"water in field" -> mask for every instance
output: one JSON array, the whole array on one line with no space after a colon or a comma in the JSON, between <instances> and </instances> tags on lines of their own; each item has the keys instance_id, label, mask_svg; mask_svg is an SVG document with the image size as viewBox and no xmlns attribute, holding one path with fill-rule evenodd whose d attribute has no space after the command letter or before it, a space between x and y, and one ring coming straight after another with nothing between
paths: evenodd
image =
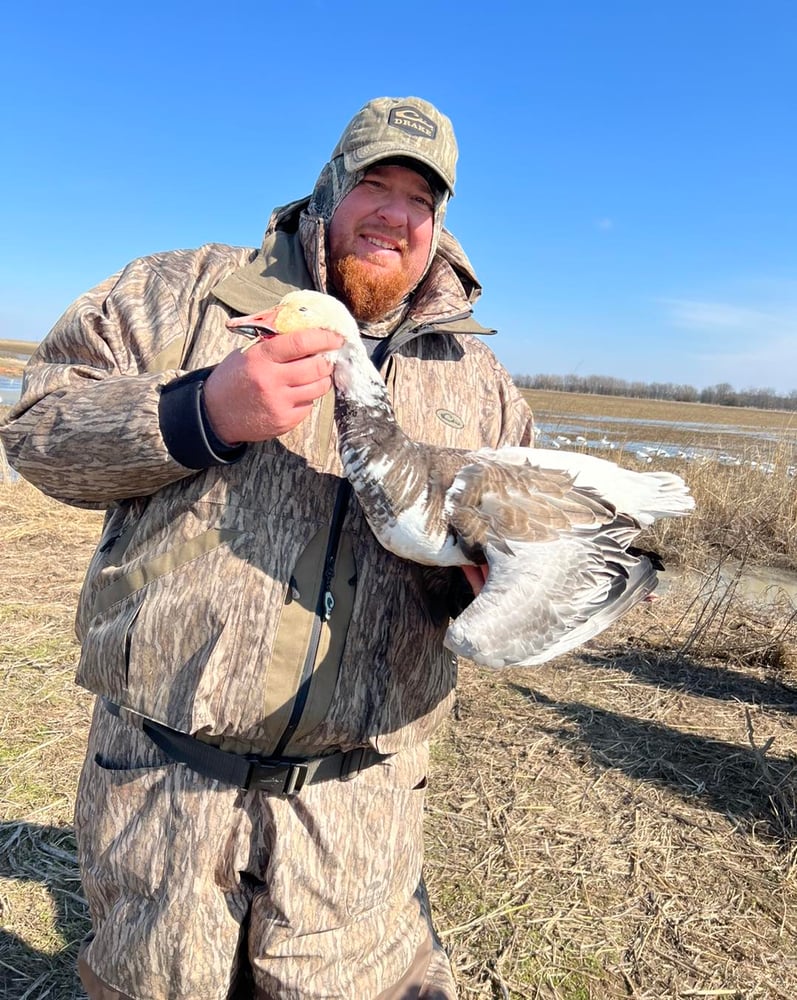
<instances>
[{"instance_id":1,"label":"water in field","mask_svg":"<svg viewBox=\"0 0 797 1000\"><path fill-rule=\"evenodd\" d=\"M21 389L21 379L7 377L0 375L0 405L11 405L18 400Z\"/></svg>"},{"instance_id":2,"label":"water in field","mask_svg":"<svg viewBox=\"0 0 797 1000\"><path fill-rule=\"evenodd\" d=\"M0 375L0 405L11 405L18 400L21 389L21 380ZM8 464L0 441L0 484L15 483L19 478L16 472Z\"/></svg>"},{"instance_id":3,"label":"water in field","mask_svg":"<svg viewBox=\"0 0 797 1000\"><path fill-rule=\"evenodd\" d=\"M548 415L536 421L537 446L565 450L580 449L630 454L641 464L665 465L670 460L699 461L714 461L721 465L754 467L764 472L774 471L773 454L782 438L778 432L770 429L755 429L728 424L690 422L678 424L676 429L670 421L621 417L569 415L560 419ZM797 476L797 464L787 469L789 476ZM676 436L680 441L668 440Z\"/></svg>"},{"instance_id":4,"label":"water in field","mask_svg":"<svg viewBox=\"0 0 797 1000\"><path fill-rule=\"evenodd\" d=\"M763 566L741 566L729 559L723 566L702 577L695 572L687 573L688 578L696 587L700 586L705 597L710 595L718 601L732 595L754 605L782 604L785 600L797 613L797 572ZM677 569L659 572L659 584L656 592L659 597L665 596L672 585L685 574Z\"/></svg>"},{"instance_id":5,"label":"water in field","mask_svg":"<svg viewBox=\"0 0 797 1000\"><path fill-rule=\"evenodd\" d=\"M790 571L767 567L745 567L743 572L729 568L727 575L728 582L749 599L758 602L767 603L786 598L796 610L797 608L797 574Z\"/></svg>"}]
</instances>

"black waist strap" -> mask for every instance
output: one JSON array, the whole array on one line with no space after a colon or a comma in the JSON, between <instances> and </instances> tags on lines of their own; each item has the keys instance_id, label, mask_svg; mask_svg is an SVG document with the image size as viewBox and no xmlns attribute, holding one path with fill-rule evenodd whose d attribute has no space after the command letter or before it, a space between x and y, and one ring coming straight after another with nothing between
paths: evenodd
<instances>
[{"instance_id":1,"label":"black waist strap","mask_svg":"<svg viewBox=\"0 0 797 1000\"><path fill-rule=\"evenodd\" d=\"M334 780L348 780L364 769L387 759L389 755L380 754L368 748L361 748L312 759L267 758L231 753L143 717L139 717L144 733L172 760L185 765L203 776L245 789L260 790L289 795L296 793L305 785ZM110 713L119 718L120 708L103 697L103 703Z\"/></svg>"}]
</instances>

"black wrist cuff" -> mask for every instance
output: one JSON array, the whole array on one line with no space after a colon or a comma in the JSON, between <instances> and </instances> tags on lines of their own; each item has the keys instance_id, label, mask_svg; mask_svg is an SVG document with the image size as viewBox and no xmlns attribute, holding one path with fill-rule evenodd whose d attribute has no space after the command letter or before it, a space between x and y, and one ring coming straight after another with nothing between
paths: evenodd
<instances>
[{"instance_id":1,"label":"black wrist cuff","mask_svg":"<svg viewBox=\"0 0 797 1000\"><path fill-rule=\"evenodd\" d=\"M241 458L247 449L246 444L231 446L222 441L213 431L204 406L204 383L214 367L207 367L189 373L171 382L162 389L159 405L159 417L161 433L170 455L178 462L187 468L199 470L219 465L232 464Z\"/></svg>"}]
</instances>

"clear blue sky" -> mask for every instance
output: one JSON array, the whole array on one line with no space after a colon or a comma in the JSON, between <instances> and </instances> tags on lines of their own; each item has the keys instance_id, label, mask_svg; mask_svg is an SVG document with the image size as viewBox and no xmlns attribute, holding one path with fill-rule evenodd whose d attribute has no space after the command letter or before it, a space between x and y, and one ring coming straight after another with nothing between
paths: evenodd
<instances>
[{"instance_id":1,"label":"clear blue sky","mask_svg":"<svg viewBox=\"0 0 797 1000\"><path fill-rule=\"evenodd\" d=\"M565 0L471 3L460 0L330 3L325 0L96 3L13 3L4 15L0 43L0 190L0 336L39 340L73 298L139 254L214 241L257 246L271 208L308 193L346 121L370 97L421 95L452 117L460 144L459 180L447 225L462 241L485 288L476 318L501 332L490 343L511 373L606 374L627 380L797 389L797 10L794 0L666 0Z\"/></svg>"}]
</instances>

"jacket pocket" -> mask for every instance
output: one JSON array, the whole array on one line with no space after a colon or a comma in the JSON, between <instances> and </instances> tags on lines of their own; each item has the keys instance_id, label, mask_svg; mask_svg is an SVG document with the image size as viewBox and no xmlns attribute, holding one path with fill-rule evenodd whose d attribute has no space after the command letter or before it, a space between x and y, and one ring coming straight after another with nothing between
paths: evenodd
<instances>
[{"instance_id":1,"label":"jacket pocket","mask_svg":"<svg viewBox=\"0 0 797 1000\"><path fill-rule=\"evenodd\" d=\"M101 614L117 603L161 577L171 573L225 543L237 539L242 533L234 529L211 528L197 536L187 540L159 555L139 562L135 567L119 575L111 582L97 591L94 601L94 614Z\"/></svg>"},{"instance_id":2,"label":"jacket pocket","mask_svg":"<svg viewBox=\"0 0 797 1000\"><path fill-rule=\"evenodd\" d=\"M191 713L202 670L225 632L234 583L230 584L231 563L239 558L230 551L247 533L239 530L212 527L157 554L141 556L121 566L107 566L102 572L102 585L94 589L92 613L83 640L77 682L91 690L148 717L190 731ZM215 592L222 585L226 588L227 600L219 599Z\"/></svg>"}]
</instances>

